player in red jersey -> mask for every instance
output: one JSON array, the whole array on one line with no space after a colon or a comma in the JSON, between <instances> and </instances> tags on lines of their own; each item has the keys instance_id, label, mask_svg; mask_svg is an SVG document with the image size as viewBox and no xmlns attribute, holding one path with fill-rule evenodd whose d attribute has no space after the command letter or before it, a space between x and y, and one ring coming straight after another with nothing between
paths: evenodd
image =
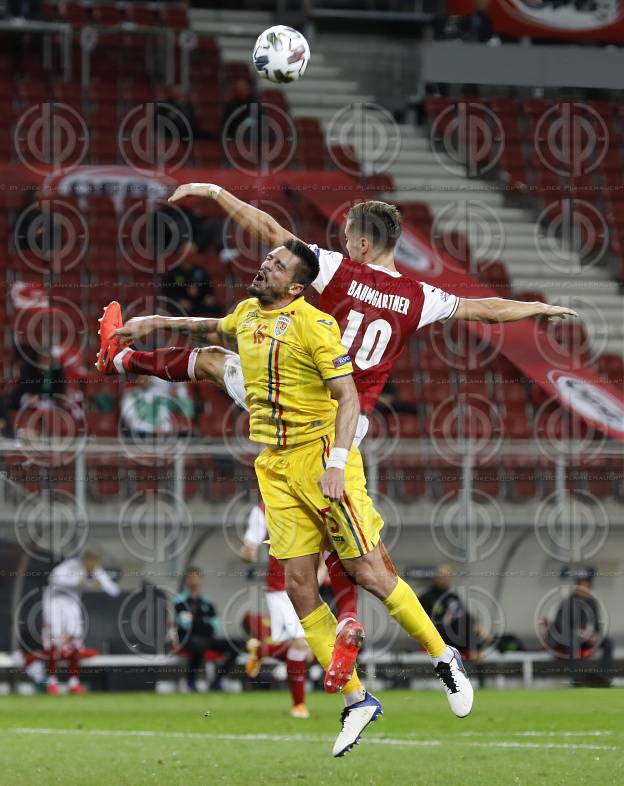
<instances>
[{"instance_id":1,"label":"player in red jersey","mask_svg":"<svg viewBox=\"0 0 624 786\"><path fill-rule=\"evenodd\" d=\"M497 298L465 299L400 274L394 263L394 249L401 233L400 214L394 206L377 200L354 205L347 217L345 231L348 256L311 246L319 258L320 274L312 285L321 293L320 309L332 314L340 325L344 345L353 359L355 383L360 397L361 414L355 443L362 441L368 427L367 413L373 408L387 380L394 363L413 332L431 323L452 318L483 322L510 322L532 317L551 319L578 315L571 309L536 302L528 303ZM171 348L150 353L123 351L114 343L103 342L102 351L113 357L100 357L101 370L153 374L168 379L209 379L223 387L236 400L244 405L244 380L235 354L215 346L194 350ZM275 249L294 236L267 213L245 203L217 185L192 183L178 187L169 201L175 202L187 197L213 198L239 225ZM116 332L114 339L131 342L158 328L178 329L217 346L222 343L217 320L151 316L133 319ZM350 676L364 634L360 623L354 618L338 630L333 659L327 672L326 687L338 690ZM354 579L383 600L386 591L377 586L377 575L387 575L389 565L380 562L388 557L380 550ZM434 661L437 668L453 661L453 652L449 651Z\"/></svg>"},{"instance_id":2,"label":"player in red jersey","mask_svg":"<svg viewBox=\"0 0 624 786\"><path fill-rule=\"evenodd\" d=\"M309 718L309 712L305 703L306 663L314 659L305 638L305 634L295 610L286 592L284 568L277 558L269 554L266 573L265 596L270 616L270 638L263 637L259 631L254 632L247 644L249 656L245 672L253 679L259 672L262 659L266 657L273 657L285 660L287 671L287 680L293 703L290 714L295 718ZM240 555L245 562L256 563L259 547L266 542L268 535L263 502L252 508L249 514L247 528L244 534Z\"/></svg>"}]
</instances>

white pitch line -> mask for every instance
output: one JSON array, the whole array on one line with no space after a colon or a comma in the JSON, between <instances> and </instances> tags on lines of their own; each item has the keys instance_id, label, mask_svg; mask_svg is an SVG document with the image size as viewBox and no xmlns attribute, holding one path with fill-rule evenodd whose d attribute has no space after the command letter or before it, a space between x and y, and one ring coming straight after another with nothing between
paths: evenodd
<instances>
[{"instance_id":1,"label":"white pitch line","mask_svg":"<svg viewBox=\"0 0 624 786\"><path fill-rule=\"evenodd\" d=\"M231 734L184 732L163 732L147 730L129 730L63 729L27 727L19 727L6 730L19 734L126 737L187 739L208 741L212 740L246 742L262 741L281 742L317 742L330 743L334 739L326 736L297 734L291 735L265 734ZM458 745L472 747L530 749L541 749L617 751L622 749L616 746L576 743L537 743L494 740L487 742L458 742L454 740L366 737L366 744L387 746L424 747L438 747L444 745Z\"/></svg>"},{"instance_id":2,"label":"white pitch line","mask_svg":"<svg viewBox=\"0 0 624 786\"><path fill-rule=\"evenodd\" d=\"M610 736L615 733L610 730L569 731L540 731L530 730L528 731L509 732L493 731L488 731L462 732L460 736L466 737L507 736L534 737L593 737Z\"/></svg>"}]
</instances>

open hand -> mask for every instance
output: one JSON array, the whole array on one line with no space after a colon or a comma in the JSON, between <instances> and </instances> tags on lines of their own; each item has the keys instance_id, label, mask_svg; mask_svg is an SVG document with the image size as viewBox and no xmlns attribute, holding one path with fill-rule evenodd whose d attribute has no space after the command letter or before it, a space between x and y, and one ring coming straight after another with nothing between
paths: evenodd
<instances>
[{"instance_id":1,"label":"open hand","mask_svg":"<svg viewBox=\"0 0 624 786\"><path fill-rule=\"evenodd\" d=\"M168 202L176 202L188 197L194 197L213 198L219 189L212 184L208 183L189 183L178 186L172 195L168 198Z\"/></svg>"},{"instance_id":2,"label":"open hand","mask_svg":"<svg viewBox=\"0 0 624 786\"><path fill-rule=\"evenodd\" d=\"M558 319L564 319L567 317L574 317L579 318L579 314L571 308L546 304L542 304L542 308L541 312L538 316L546 321L555 321Z\"/></svg>"}]
</instances>

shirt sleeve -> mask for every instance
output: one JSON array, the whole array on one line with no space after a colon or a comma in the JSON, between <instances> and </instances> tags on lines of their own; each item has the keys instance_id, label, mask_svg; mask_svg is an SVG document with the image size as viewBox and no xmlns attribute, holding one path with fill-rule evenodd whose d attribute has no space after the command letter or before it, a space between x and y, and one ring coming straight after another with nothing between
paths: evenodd
<instances>
[{"instance_id":1,"label":"shirt sleeve","mask_svg":"<svg viewBox=\"0 0 624 786\"><path fill-rule=\"evenodd\" d=\"M99 583L102 590L108 595L114 597L118 596L120 593L120 589L117 583L111 579L107 572L100 567L97 567L93 573L94 577Z\"/></svg>"},{"instance_id":2,"label":"shirt sleeve","mask_svg":"<svg viewBox=\"0 0 624 786\"><path fill-rule=\"evenodd\" d=\"M320 373L322 378L326 381L354 373L351 358L342 345L340 331L336 321L329 315L317 311L310 319L306 326L306 335L307 347L311 354L314 362Z\"/></svg>"},{"instance_id":3,"label":"shirt sleeve","mask_svg":"<svg viewBox=\"0 0 624 786\"><path fill-rule=\"evenodd\" d=\"M85 574L84 568L78 560L71 559L57 565L50 574L49 579L50 585L61 588L74 588L79 587Z\"/></svg>"},{"instance_id":4,"label":"shirt sleeve","mask_svg":"<svg viewBox=\"0 0 624 786\"><path fill-rule=\"evenodd\" d=\"M314 244L308 245L316 255L319 262L319 274L316 279L312 282L312 286L317 292L322 293L325 288L329 283L338 269L343 259L343 255L339 252L335 252L320 248Z\"/></svg>"},{"instance_id":5,"label":"shirt sleeve","mask_svg":"<svg viewBox=\"0 0 624 786\"><path fill-rule=\"evenodd\" d=\"M443 290L428 284L422 283L424 298L424 302L418 326L418 328L422 328L429 324L439 321L445 321L452 317L456 310L459 304L460 298Z\"/></svg>"},{"instance_id":6,"label":"shirt sleeve","mask_svg":"<svg viewBox=\"0 0 624 786\"><path fill-rule=\"evenodd\" d=\"M226 335L235 336L237 332L238 318L243 308L247 306L247 301L243 301L238 304L234 311L219 320L218 329Z\"/></svg>"},{"instance_id":7,"label":"shirt sleeve","mask_svg":"<svg viewBox=\"0 0 624 786\"><path fill-rule=\"evenodd\" d=\"M265 516L260 506L256 505L251 511L249 515L247 527L243 539L245 541L255 545L259 545L263 543L267 536L266 520Z\"/></svg>"}]
</instances>

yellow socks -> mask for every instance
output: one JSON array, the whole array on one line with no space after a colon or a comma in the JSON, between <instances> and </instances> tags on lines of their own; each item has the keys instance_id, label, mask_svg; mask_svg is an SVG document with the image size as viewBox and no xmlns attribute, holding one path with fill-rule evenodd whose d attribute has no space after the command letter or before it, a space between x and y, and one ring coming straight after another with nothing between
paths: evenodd
<instances>
[{"instance_id":1,"label":"yellow socks","mask_svg":"<svg viewBox=\"0 0 624 786\"><path fill-rule=\"evenodd\" d=\"M408 634L423 646L431 657L439 657L446 650L446 645L411 588L404 580L398 578L397 585L390 595L385 599L384 603L388 611Z\"/></svg>"},{"instance_id":2,"label":"yellow socks","mask_svg":"<svg viewBox=\"0 0 624 786\"><path fill-rule=\"evenodd\" d=\"M330 664L336 636L336 627L337 621L327 604L323 604L301 620L301 624L304 630L306 639L311 649L321 666L326 670ZM353 692L362 690L362 685L354 669L353 675L343 689L342 694L346 695Z\"/></svg>"}]
</instances>

